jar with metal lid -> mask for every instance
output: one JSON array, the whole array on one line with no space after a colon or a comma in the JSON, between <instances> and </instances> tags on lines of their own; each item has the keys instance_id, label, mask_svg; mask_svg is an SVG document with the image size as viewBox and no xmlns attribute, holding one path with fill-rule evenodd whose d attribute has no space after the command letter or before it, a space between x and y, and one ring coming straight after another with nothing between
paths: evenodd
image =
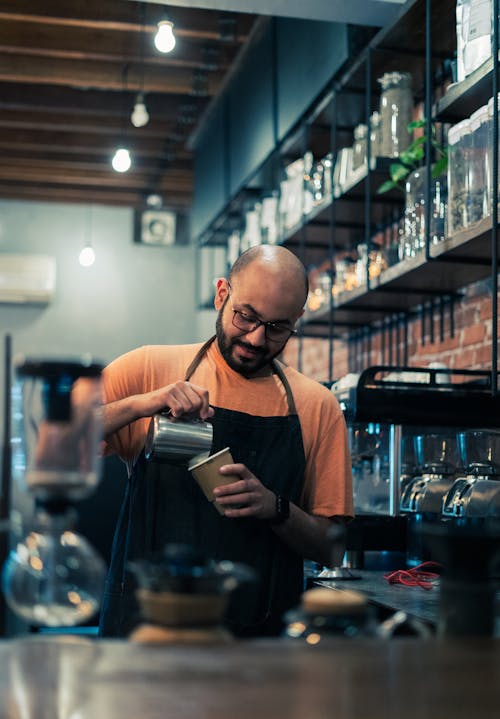
<instances>
[{"instance_id":1,"label":"jar with metal lid","mask_svg":"<svg viewBox=\"0 0 500 719\"><path fill-rule=\"evenodd\" d=\"M303 640L310 645L316 645L327 639L364 637L375 636L377 629L375 614L365 594L356 591L324 587L316 587L303 593L300 606L285 615L286 626L284 634L286 638Z\"/></svg>"},{"instance_id":2,"label":"jar with metal lid","mask_svg":"<svg viewBox=\"0 0 500 719\"><path fill-rule=\"evenodd\" d=\"M482 220L490 214L491 192L491 182L489 169L490 165L491 144L489 136L489 115L488 106L484 105L472 114L470 118L471 142L470 157L469 180L468 225L471 225Z\"/></svg>"},{"instance_id":3,"label":"jar with metal lid","mask_svg":"<svg viewBox=\"0 0 500 719\"><path fill-rule=\"evenodd\" d=\"M471 190L470 185L469 170L471 163L472 142L470 120L466 119L449 129L448 135L449 156L448 169L448 229L450 236L468 226L468 204Z\"/></svg>"},{"instance_id":4,"label":"jar with metal lid","mask_svg":"<svg viewBox=\"0 0 500 719\"><path fill-rule=\"evenodd\" d=\"M381 136L382 140L382 155L386 157L397 157L410 145L411 139L408 126L412 120L413 109L412 82L412 77L410 73L400 72L387 72L378 80L382 88L382 92L380 100L380 111L382 130Z\"/></svg>"},{"instance_id":5,"label":"jar with metal lid","mask_svg":"<svg viewBox=\"0 0 500 719\"><path fill-rule=\"evenodd\" d=\"M359 124L354 130L354 142L352 150L352 171L355 171L366 163L367 157L367 139L368 129L365 124Z\"/></svg>"}]
</instances>

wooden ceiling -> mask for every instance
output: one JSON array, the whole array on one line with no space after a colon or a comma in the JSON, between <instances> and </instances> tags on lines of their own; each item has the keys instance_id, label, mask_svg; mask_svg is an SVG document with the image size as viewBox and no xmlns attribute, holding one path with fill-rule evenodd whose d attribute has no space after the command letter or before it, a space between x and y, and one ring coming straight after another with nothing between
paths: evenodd
<instances>
[{"instance_id":1,"label":"wooden ceiling","mask_svg":"<svg viewBox=\"0 0 500 719\"><path fill-rule=\"evenodd\" d=\"M149 194L159 194L167 207L182 211L190 206L192 190L192 159L185 143L212 97L216 94L251 31L257 16L238 13L182 8L128 0L0 0L0 198L96 203L141 207ZM158 21L168 16L175 24L176 47L170 55L161 55L152 44ZM128 145L134 162L129 172L120 175L110 167L114 150L125 141ZM136 129L129 120L139 91L143 91L150 120L146 126Z\"/></svg>"}]
</instances>

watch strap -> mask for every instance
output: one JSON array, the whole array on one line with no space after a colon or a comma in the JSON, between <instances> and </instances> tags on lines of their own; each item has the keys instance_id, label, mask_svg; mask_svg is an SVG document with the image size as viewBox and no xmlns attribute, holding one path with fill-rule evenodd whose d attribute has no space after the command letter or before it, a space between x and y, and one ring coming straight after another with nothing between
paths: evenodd
<instances>
[{"instance_id":1,"label":"watch strap","mask_svg":"<svg viewBox=\"0 0 500 719\"><path fill-rule=\"evenodd\" d=\"M275 512L275 516L269 521L273 525L279 525L285 522L289 518L290 514L290 505L289 500L281 495L277 494L276 497Z\"/></svg>"}]
</instances>

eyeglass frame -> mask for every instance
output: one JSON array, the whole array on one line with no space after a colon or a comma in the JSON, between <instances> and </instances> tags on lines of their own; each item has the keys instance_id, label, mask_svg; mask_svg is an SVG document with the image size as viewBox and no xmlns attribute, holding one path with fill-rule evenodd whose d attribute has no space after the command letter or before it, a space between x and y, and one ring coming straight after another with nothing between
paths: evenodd
<instances>
[{"instance_id":1,"label":"eyeglass frame","mask_svg":"<svg viewBox=\"0 0 500 719\"><path fill-rule=\"evenodd\" d=\"M263 325L265 334L266 340L273 342L286 342L293 336L298 334L296 329L290 328L272 321L263 321L256 317L253 327L245 330L237 325L235 321L237 315L245 317L252 317L250 316L240 310L235 310L231 300L231 294L232 288L228 280L227 282L228 290L228 300L230 303L232 313L233 311L232 325L245 334L253 332ZM285 330L289 333L288 337L281 339L275 339L268 336L268 328L269 329L277 328L280 330Z\"/></svg>"}]
</instances>

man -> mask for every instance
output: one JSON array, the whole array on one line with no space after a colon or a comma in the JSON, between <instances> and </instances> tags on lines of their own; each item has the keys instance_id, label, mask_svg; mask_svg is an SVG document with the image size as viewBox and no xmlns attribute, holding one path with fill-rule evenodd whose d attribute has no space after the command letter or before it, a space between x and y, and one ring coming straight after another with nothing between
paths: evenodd
<instances>
[{"instance_id":1,"label":"man","mask_svg":"<svg viewBox=\"0 0 500 719\"><path fill-rule=\"evenodd\" d=\"M210 557L242 562L256 569L258 580L235 591L227 614L228 625L238 637L279 634L284 611L297 604L303 587L302 564L305 557L326 565L340 563L342 548L332 552L331 525L352 516L352 479L345 421L335 398L326 388L276 360L293 333L307 298L307 275L301 262L286 248L266 245L249 249L235 263L228 277L217 281L215 307L218 311L215 337L203 345L142 347L114 360L104 371L105 404L104 421L108 452L116 452L128 463L129 483L116 534L101 618L101 634L118 635L130 630L135 621L132 584L126 561L160 549L168 542L184 543L203 549ZM218 504L224 508L224 517L212 507L186 469L145 461L143 450L151 415L168 408L173 416L195 415L214 424L213 453L229 445L235 464L225 465L220 473L238 475L239 480L215 489Z\"/></svg>"}]
</instances>

